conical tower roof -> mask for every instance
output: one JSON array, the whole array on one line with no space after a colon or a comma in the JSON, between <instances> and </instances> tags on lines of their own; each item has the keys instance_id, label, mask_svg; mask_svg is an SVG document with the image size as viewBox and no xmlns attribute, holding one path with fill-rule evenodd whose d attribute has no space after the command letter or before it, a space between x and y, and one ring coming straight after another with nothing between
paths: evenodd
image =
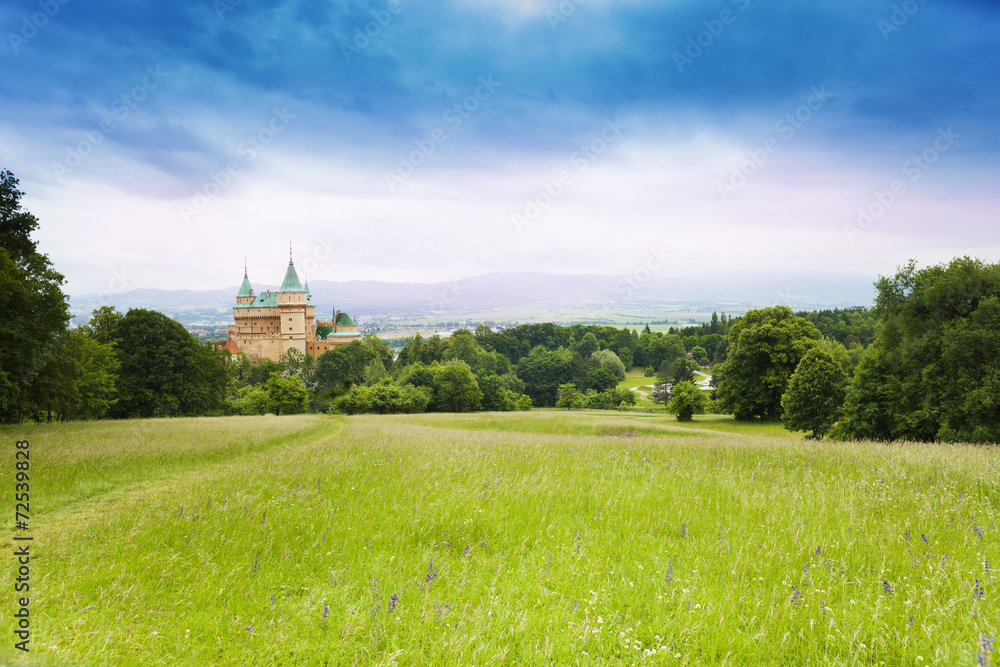
<instances>
[{"instance_id":1,"label":"conical tower roof","mask_svg":"<svg viewBox=\"0 0 1000 667\"><path fill-rule=\"evenodd\" d=\"M306 304L310 306L314 306L315 305L312 300L311 296L311 292L308 283L307 279L304 284L304 288L306 293Z\"/></svg>"},{"instance_id":2,"label":"conical tower roof","mask_svg":"<svg viewBox=\"0 0 1000 667\"><path fill-rule=\"evenodd\" d=\"M238 297L252 297L252 287L248 278L246 271L245 272L243 281L237 296Z\"/></svg>"},{"instance_id":3,"label":"conical tower roof","mask_svg":"<svg viewBox=\"0 0 1000 667\"><path fill-rule=\"evenodd\" d=\"M282 285L279 292L304 292L296 271L293 262L290 260Z\"/></svg>"}]
</instances>

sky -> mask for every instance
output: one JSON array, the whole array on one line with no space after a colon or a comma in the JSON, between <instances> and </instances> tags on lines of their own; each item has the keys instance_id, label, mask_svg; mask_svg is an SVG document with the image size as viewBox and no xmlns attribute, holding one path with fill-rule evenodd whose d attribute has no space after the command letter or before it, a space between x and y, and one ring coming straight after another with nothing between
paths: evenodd
<instances>
[{"instance_id":1,"label":"sky","mask_svg":"<svg viewBox=\"0 0 1000 667\"><path fill-rule=\"evenodd\" d=\"M695 276L826 273L884 276L912 258L927 266L965 254L996 262L1000 256L1000 3L982 0L781 0L489 0L313 2L230 0L112 2L108 0L3 0L0 11L0 166L20 179L24 205L39 218L38 245L66 277L68 294L117 293L137 288L212 289L238 285L246 260L253 283L280 283L291 242L297 268L311 280L449 281L490 272L531 271L576 274Z\"/></svg>"}]
</instances>

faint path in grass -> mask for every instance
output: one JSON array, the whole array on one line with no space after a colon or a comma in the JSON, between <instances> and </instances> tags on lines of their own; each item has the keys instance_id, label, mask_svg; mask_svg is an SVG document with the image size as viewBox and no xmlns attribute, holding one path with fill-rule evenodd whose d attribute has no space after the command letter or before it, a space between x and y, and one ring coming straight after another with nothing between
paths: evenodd
<instances>
[{"instance_id":1,"label":"faint path in grass","mask_svg":"<svg viewBox=\"0 0 1000 667\"><path fill-rule=\"evenodd\" d=\"M90 422L22 427L11 435L30 438L33 457L32 506L32 528L35 535L44 538L46 533L85 525L104 516L110 511L133 500L192 485L197 481L232 474L234 470L251 465L265 465L274 460L276 449L329 440L343 427L344 419L313 415L284 417L239 417Z\"/></svg>"}]
</instances>

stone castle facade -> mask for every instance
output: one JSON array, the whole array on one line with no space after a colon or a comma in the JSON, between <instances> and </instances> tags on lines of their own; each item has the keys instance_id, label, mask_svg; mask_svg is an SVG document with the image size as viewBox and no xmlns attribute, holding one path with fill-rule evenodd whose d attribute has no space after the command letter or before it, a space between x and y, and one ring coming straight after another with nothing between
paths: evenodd
<instances>
[{"instance_id":1,"label":"stone castle facade","mask_svg":"<svg viewBox=\"0 0 1000 667\"><path fill-rule=\"evenodd\" d=\"M253 359L267 358L277 362L288 349L296 349L315 358L335 346L362 339L357 326L347 313L336 312L332 321L315 321L315 308L307 282L303 286L290 259L281 288L274 292L268 290L255 295L246 272L233 309L234 324L228 327L229 338L222 347L234 354L243 352Z\"/></svg>"}]
</instances>

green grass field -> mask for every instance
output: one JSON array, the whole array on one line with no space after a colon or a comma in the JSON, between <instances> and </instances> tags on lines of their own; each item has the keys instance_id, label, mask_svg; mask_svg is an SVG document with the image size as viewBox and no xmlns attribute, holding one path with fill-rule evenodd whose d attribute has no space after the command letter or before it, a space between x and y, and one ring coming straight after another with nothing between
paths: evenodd
<instances>
[{"instance_id":1,"label":"green grass field","mask_svg":"<svg viewBox=\"0 0 1000 667\"><path fill-rule=\"evenodd\" d=\"M14 441L30 438L31 544L31 653L14 650L15 560L10 536L0 583L8 598L0 625L0 664L65 665L473 665L951 665L1000 664L1000 655L983 648L985 638L997 638L1000 498L1000 452L996 448L929 444L815 443L773 425L740 424L711 414L685 425L661 414L536 411L461 415L245 417L112 422L0 428L9 450L8 515L13 522Z\"/></svg>"}]
</instances>

